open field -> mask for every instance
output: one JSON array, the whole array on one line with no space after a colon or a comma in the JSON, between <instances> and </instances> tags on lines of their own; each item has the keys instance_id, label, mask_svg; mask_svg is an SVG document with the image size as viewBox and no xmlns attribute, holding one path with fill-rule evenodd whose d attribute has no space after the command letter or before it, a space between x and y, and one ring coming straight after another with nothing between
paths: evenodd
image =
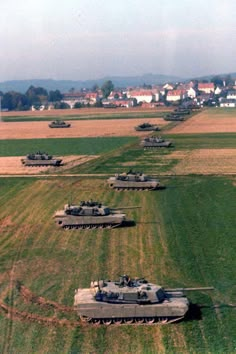
<instances>
[{"instance_id":1,"label":"open field","mask_svg":"<svg viewBox=\"0 0 236 354\"><path fill-rule=\"evenodd\" d=\"M170 130L171 133L176 134L180 133L181 134L206 133L227 133L236 132L236 110L234 109L231 110L218 108L211 110L212 109L205 110L194 116L190 119L177 126Z\"/></svg>"},{"instance_id":2,"label":"open field","mask_svg":"<svg viewBox=\"0 0 236 354\"><path fill-rule=\"evenodd\" d=\"M140 147L138 138L132 137L97 138L45 139L7 140L0 140L0 153L3 157L0 160L0 166L1 174L21 174L25 172L26 174L43 173L45 172L54 174L57 173L61 174L65 173L80 174L111 174L123 172L131 168L138 171L156 175L175 175L198 174L235 174L236 158L236 134L209 134L165 135L167 139L171 140L175 146L168 149L144 150ZM33 152L38 150L45 151L55 156L61 157L65 163L64 167L48 169L44 168L26 168L21 166L20 157L24 156L31 151ZM71 159L75 160L74 163L67 163L72 155L76 155ZM99 156L94 161L94 156Z\"/></svg>"},{"instance_id":3,"label":"open field","mask_svg":"<svg viewBox=\"0 0 236 354\"><path fill-rule=\"evenodd\" d=\"M0 168L1 174L5 174L14 175L14 174L29 175L49 173L57 173L58 167L50 167L45 166L37 167L31 167L25 166L21 163L21 159L26 157L24 156L20 156L18 157L0 157ZM60 166L60 171L64 171L75 166L82 164L90 160L98 157L99 156L87 155L78 155L74 156L64 156L62 157L58 156L56 157L63 160L63 166Z\"/></svg>"},{"instance_id":4,"label":"open field","mask_svg":"<svg viewBox=\"0 0 236 354\"><path fill-rule=\"evenodd\" d=\"M50 154L58 156L75 155L98 155L113 151L120 148L124 145L128 144L135 143L138 139L134 137L112 137L102 138L98 137L96 138L69 138L39 139L32 139L0 140L0 156L24 156L31 152L41 151L45 151Z\"/></svg>"},{"instance_id":5,"label":"open field","mask_svg":"<svg viewBox=\"0 0 236 354\"><path fill-rule=\"evenodd\" d=\"M93 179L63 178L50 180L46 179L1 179L0 203L5 207L0 209L1 230L0 237L0 300L12 308L31 314L27 319L23 320L7 318L0 309L0 352L5 353L88 353L131 353L168 353L173 352L192 353L234 353L236 345L236 319L234 306L236 297L235 278L236 274L235 243L234 231L236 227L235 214L235 203L236 193L235 180L230 178L196 177L165 179L167 190L152 192L128 192L120 193L109 190L106 186L104 180ZM63 326L40 322L41 318L67 320L72 323L77 320L75 314L64 313L52 308L47 308L24 301L15 287L14 280L19 279L34 293L67 306L72 306L75 287L88 287L91 279L101 277L117 278L122 273L128 273L132 276L144 276L151 281L167 287L186 286L215 286L215 292L205 292L189 293L190 300L200 305L201 315L174 325L162 326L125 326L117 327ZM109 230L91 230L66 232L55 227L52 217L53 213L71 198L75 202L91 198L103 201L110 206L122 206L141 205L141 209L127 210L128 217L136 221L136 227ZM36 319L31 322L33 315Z\"/></svg>"},{"instance_id":6,"label":"open field","mask_svg":"<svg viewBox=\"0 0 236 354\"><path fill-rule=\"evenodd\" d=\"M2 112L1 116L3 121L7 122L28 121L49 121L55 119L62 119L66 120L70 119L74 120L81 119L111 119L118 118L122 119L133 118L153 118L162 117L164 113L172 110L166 107L150 108L135 107L133 108L118 108L114 109L94 108L86 108L76 109L60 110L38 111L18 111Z\"/></svg>"},{"instance_id":7,"label":"open field","mask_svg":"<svg viewBox=\"0 0 236 354\"><path fill-rule=\"evenodd\" d=\"M147 121L146 119L125 119L119 120L111 119L109 120L101 120L73 121L70 128L49 128L47 122L16 122L12 123L6 122L0 122L0 139L20 139L24 136L24 139L43 138L58 138L81 137L93 137L116 136L142 136L148 133L140 132L135 131L134 127ZM151 122L163 128L168 123L161 118L153 118Z\"/></svg>"}]
</instances>

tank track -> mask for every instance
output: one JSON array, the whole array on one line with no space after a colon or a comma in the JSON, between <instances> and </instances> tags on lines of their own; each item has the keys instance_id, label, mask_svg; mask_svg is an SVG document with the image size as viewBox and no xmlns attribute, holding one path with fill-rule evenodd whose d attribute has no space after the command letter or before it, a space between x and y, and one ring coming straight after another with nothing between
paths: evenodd
<instances>
[{"instance_id":1,"label":"tank track","mask_svg":"<svg viewBox=\"0 0 236 354\"><path fill-rule=\"evenodd\" d=\"M176 317L172 318L174 317L168 318L170 317L150 317L128 318L91 318L84 316L80 316L80 320L83 322L98 326L101 325L107 325L105 326L112 325L154 325L158 324L159 325L163 325L172 323L177 322L183 319L184 317L185 316Z\"/></svg>"},{"instance_id":2,"label":"tank track","mask_svg":"<svg viewBox=\"0 0 236 354\"><path fill-rule=\"evenodd\" d=\"M140 191L149 191L157 189L156 187L110 187L113 189L117 191L127 190Z\"/></svg>"},{"instance_id":3,"label":"tank track","mask_svg":"<svg viewBox=\"0 0 236 354\"><path fill-rule=\"evenodd\" d=\"M92 229L112 229L118 227L122 225L122 223L114 224L109 223L111 224L96 224L78 225L58 225L60 226L65 230L77 229L81 230Z\"/></svg>"}]
</instances>

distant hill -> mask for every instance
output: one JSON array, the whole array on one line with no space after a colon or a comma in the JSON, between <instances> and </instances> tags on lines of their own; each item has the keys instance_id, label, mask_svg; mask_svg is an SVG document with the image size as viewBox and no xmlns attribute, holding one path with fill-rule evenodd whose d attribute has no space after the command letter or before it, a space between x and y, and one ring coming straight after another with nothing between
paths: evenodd
<instances>
[{"instance_id":1,"label":"distant hill","mask_svg":"<svg viewBox=\"0 0 236 354\"><path fill-rule=\"evenodd\" d=\"M32 85L36 87L42 87L48 90L60 90L62 93L67 92L72 88L79 90L83 88L92 88L92 86L96 84L100 87L106 80L111 80L116 87L122 88L130 86L140 86L144 84L149 84L147 85L156 84L163 84L169 82L177 82L187 80L182 78L168 75L154 74L143 74L145 75L125 77L121 76L110 76L102 78L95 80L87 80L83 81L79 80L63 80L43 79L21 80L14 80L10 81L0 82L0 91L5 92L11 91L15 91L25 93L30 86Z\"/></svg>"}]
</instances>

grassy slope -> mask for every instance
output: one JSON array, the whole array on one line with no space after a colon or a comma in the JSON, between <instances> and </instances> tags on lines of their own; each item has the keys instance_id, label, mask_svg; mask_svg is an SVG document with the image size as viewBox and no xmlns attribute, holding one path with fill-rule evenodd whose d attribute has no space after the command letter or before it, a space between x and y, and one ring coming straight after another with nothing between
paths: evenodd
<instances>
[{"instance_id":1,"label":"grassy slope","mask_svg":"<svg viewBox=\"0 0 236 354\"><path fill-rule=\"evenodd\" d=\"M24 281L25 285L38 294L65 304L72 305L74 288L88 286L91 279L99 277L117 278L118 274L126 272L134 276L145 276L152 281L167 286L215 286L216 290L212 293L192 293L188 295L194 301L206 306L202 308L202 320L188 321L164 327L131 327L127 326L103 328L80 327L76 329L54 328L34 323L11 322L0 314L0 347L2 352L33 353L76 353L93 352L100 353L137 352L141 353L162 352L188 352L230 353L234 352L236 343L236 326L235 309L226 306L235 301L236 291L235 287L236 265L234 252L236 244L234 233L236 227L235 214L236 189L231 180L227 178L217 178L189 177L166 180L167 189L159 192L147 193L128 192L120 193L109 190L103 180L79 180L75 178L67 178L50 180L24 179L1 179L1 189L0 202L5 207L0 210L1 227L0 242L1 257L0 262L1 286L0 291L5 293L5 301L11 301L11 292L8 288L10 271L15 264L15 277ZM56 228L51 217L56 209L61 208L71 196L74 201L91 198L104 201L110 206L133 205L142 205L142 209L127 211L129 217L138 221L135 227L111 230L79 231L64 232ZM13 299L14 305L21 309L48 316L52 314L52 310L45 311L34 305L24 304L14 290ZM212 303L226 305L216 309L211 308Z\"/></svg>"}]
</instances>

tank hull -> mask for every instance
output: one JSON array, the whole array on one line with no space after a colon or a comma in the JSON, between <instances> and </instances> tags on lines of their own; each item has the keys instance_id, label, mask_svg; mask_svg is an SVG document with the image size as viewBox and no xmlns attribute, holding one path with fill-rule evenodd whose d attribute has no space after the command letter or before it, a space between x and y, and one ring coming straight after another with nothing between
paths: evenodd
<instances>
[{"instance_id":1,"label":"tank hull","mask_svg":"<svg viewBox=\"0 0 236 354\"><path fill-rule=\"evenodd\" d=\"M161 322L165 323L178 321L184 317L188 311L189 307L189 300L185 297L181 297L177 299L171 299L161 303L140 305L141 304L118 304L95 301L90 289L78 289L75 296L74 307L81 319L90 322L110 324L113 323L127 323L131 324L137 322L139 323L144 322L148 323Z\"/></svg>"},{"instance_id":2,"label":"tank hull","mask_svg":"<svg viewBox=\"0 0 236 354\"><path fill-rule=\"evenodd\" d=\"M179 116L176 117L172 116L174 117L168 116L170 117L165 117L164 120L169 121L184 121L185 119L183 117Z\"/></svg>"},{"instance_id":3,"label":"tank hull","mask_svg":"<svg viewBox=\"0 0 236 354\"><path fill-rule=\"evenodd\" d=\"M171 146L172 144L171 142L167 141L163 142L157 143L150 142L147 142L141 143L141 146L148 149L149 148L156 148L167 147L167 148Z\"/></svg>"},{"instance_id":4,"label":"tank hull","mask_svg":"<svg viewBox=\"0 0 236 354\"><path fill-rule=\"evenodd\" d=\"M126 181L118 180L114 178L110 177L107 182L110 188L112 188L116 190L147 190L152 191L150 190L155 190L163 188L163 186L161 186L159 182L155 181L136 181L138 182L132 181Z\"/></svg>"},{"instance_id":5,"label":"tank hull","mask_svg":"<svg viewBox=\"0 0 236 354\"><path fill-rule=\"evenodd\" d=\"M150 127L142 128L138 126L136 127L135 128L136 131L141 131L142 133L142 131L146 132L149 131L160 131L160 128L158 126L154 126Z\"/></svg>"},{"instance_id":6,"label":"tank hull","mask_svg":"<svg viewBox=\"0 0 236 354\"><path fill-rule=\"evenodd\" d=\"M22 159L21 161L24 166L34 167L45 166L55 166L53 167L61 166L61 164L62 160L60 159L42 160L38 160Z\"/></svg>"},{"instance_id":7,"label":"tank hull","mask_svg":"<svg viewBox=\"0 0 236 354\"><path fill-rule=\"evenodd\" d=\"M87 229L106 228L110 229L115 227L124 226L126 222L127 222L125 218L125 214L119 214L104 216L82 216L64 215L63 211L60 212L60 211L55 214L54 219L55 217L56 222L61 228L68 229Z\"/></svg>"},{"instance_id":8,"label":"tank hull","mask_svg":"<svg viewBox=\"0 0 236 354\"><path fill-rule=\"evenodd\" d=\"M56 124L50 123L49 126L51 128L68 128L72 125L68 123L62 124Z\"/></svg>"}]
</instances>

